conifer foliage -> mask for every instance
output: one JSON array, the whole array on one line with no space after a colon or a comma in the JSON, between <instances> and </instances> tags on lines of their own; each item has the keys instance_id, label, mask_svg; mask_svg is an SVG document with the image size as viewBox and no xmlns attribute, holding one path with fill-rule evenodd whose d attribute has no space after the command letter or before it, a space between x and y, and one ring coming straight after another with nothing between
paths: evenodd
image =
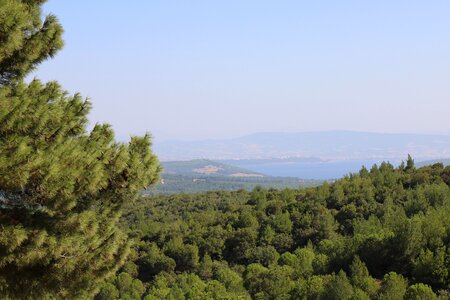
<instances>
[{"instance_id":1,"label":"conifer foliage","mask_svg":"<svg viewBox=\"0 0 450 300\"><path fill-rule=\"evenodd\" d=\"M23 78L27 73L35 68L39 63L52 56L61 48L63 44L61 36L63 31L61 26L53 15L47 16L43 22L41 18L41 6L46 0L0 0L0 84L4 84L12 80L17 80Z\"/></svg>"},{"instance_id":2,"label":"conifer foliage","mask_svg":"<svg viewBox=\"0 0 450 300\"><path fill-rule=\"evenodd\" d=\"M129 247L126 235L118 229L117 224L123 204L134 200L140 190L157 180L160 168L157 158L150 150L151 143L149 135L132 138L129 144L115 142L113 132L109 125L96 125L89 133L86 128L91 103L77 94L70 97L56 82L44 83L34 79L29 85L21 80L42 61L54 55L62 46L62 29L55 17L50 16L41 22L42 0L0 0L0 294L11 298L83 298L95 291L99 283L116 271L127 255Z\"/></svg>"}]
</instances>

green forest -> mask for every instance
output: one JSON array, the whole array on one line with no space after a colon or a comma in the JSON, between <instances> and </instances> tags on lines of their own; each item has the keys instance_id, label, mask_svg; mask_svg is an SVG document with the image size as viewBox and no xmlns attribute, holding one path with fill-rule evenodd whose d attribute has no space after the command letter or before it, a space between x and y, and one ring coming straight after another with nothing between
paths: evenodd
<instances>
[{"instance_id":1,"label":"green forest","mask_svg":"<svg viewBox=\"0 0 450 300\"><path fill-rule=\"evenodd\" d=\"M450 299L450 168L439 163L418 168L411 157L398 167L385 163L316 187L281 189L257 187L250 191L245 190L150 196L143 196L141 192L159 181L161 165L152 151L150 134L131 138L128 143L117 142L109 124L97 124L88 130L88 117L92 102L78 94L71 95L56 82L26 81L27 77L39 64L55 55L63 46L62 36L63 30L56 17L42 15L43 0L0 0L0 299L302 299Z\"/></svg>"},{"instance_id":2,"label":"green forest","mask_svg":"<svg viewBox=\"0 0 450 300\"><path fill-rule=\"evenodd\" d=\"M325 183L319 187L281 190L256 188L251 192L243 191L227 192L223 191L140 198L135 204L126 208L121 221L123 228L135 242L128 260L115 277L105 284L96 299L128 298L133 299L237 299L448 299L450 283L450 168L440 164L416 169L411 158L396 169L387 162L345 177L331 184Z\"/></svg>"}]
</instances>

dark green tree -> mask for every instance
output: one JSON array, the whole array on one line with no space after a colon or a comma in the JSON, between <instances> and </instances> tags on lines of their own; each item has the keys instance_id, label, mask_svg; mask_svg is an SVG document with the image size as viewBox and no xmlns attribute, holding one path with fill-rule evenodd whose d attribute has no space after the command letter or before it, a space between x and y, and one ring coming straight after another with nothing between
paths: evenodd
<instances>
[{"instance_id":1,"label":"dark green tree","mask_svg":"<svg viewBox=\"0 0 450 300\"><path fill-rule=\"evenodd\" d=\"M408 171L413 170L415 167L414 159L412 158L410 154L408 154L408 158L407 158L405 170Z\"/></svg>"},{"instance_id":2,"label":"dark green tree","mask_svg":"<svg viewBox=\"0 0 450 300\"><path fill-rule=\"evenodd\" d=\"M133 279L128 273L120 273L117 277L116 281L116 285L118 289L120 297L120 299L139 300L140 300L142 296L145 291L145 289L141 281L137 279Z\"/></svg>"},{"instance_id":3,"label":"dark green tree","mask_svg":"<svg viewBox=\"0 0 450 300\"><path fill-rule=\"evenodd\" d=\"M246 287L254 299L288 299L288 296L294 285L290 278L293 269L288 266L275 266L272 268L266 268L258 264L249 264L244 274Z\"/></svg>"},{"instance_id":4,"label":"dark green tree","mask_svg":"<svg viewBox=\"0 0 450 300\"><path fill-rule=\"evenodd\" d=\"M353 261L350 267L351 275L350 279L353 286L360 289L369 295L375 296L377 290L377 286L375 280L371 277L367 268L365 264L360 260L358 256L356 256Z\"/></svg>"},{"instance_id":5,"label":"dark green tree","mask_svg":"<svg viewBox=\"0 0 450 300\"><path fill-rule=\"evenodd\" d=\"M41 15L41 6L46 0L0 0L0 85L8 84L9 82L20 80L32 70L40 63L48 58L53 56L63 46L62 35L63 30L55 17L51 15L42 20Z\"/></svg>"},{"instance_id":6,"label":"dark green tree","mask_svg":"<svg viewBox=\"0 0 450 300\"><path fill-rule=\"evenodd\" d=\"M421 250L420 254L413 262L413 269L412 273L415 278L420 282L428 284L434 288L447 288L449 281L449 270L448 265L450 262L450 252L448 255L445 247L437 249L436 254L427 249L427 251Z\"/></svg>"},{"instance_id":7,"label":"dark green tree","mask_svg":"<svg viewBox=\"0 0 450 300\"><path fill-rule=\"evenodd\" d=\"M431 300L438 299L436 295L431 288L431 287L422 283L418 283L418 284L411 285L407 290L405 295L405 299L416 300L420 300L424 299Z\"/></svg>"},{"instance_id":8,"label":"dark green tree","mask_svg":"<svg viewBox=\"0 0 450 300\"><path fill-rule=\"evenodd\" d=\"M119 297L119 292L115 286L111 283L107 283L103 285L100 291L95 297L94 299L97 300L105 300L118 299Z\"/></svg>"},{"instance_id":9,"label":"dark green tree","mask_svg":"<svg viewBox=\"0 0 450 300\"><path fill-rule=\"evenodd\" d=\"M325 287L324 299L331 300L335 299L337 300L346 299L350 299L353 294L353 288L345 273L341 270L337 275L333 274L331 279Z\"/></svg>"},{"instance_id":10,"label":"dark green tree","mask_svg":"<svg viewBox=\"0 0 450 300\"><path fill-rule=\"evenodd\" d=\"M383 284L380 291L379 298L380 299L386 300L390 299L395 300L400 300L404 299L404 295L405 295L408 284L406 279L402 276L394 272L390 272L384 276Z\"/></svg>"},{"instance_id":11,"label":"dark green tree","mask_svg":"<svg viewBox=\"0 0 450 300\"><path fill-rule=\"evenodd\" d=\"M127 256L129 247L127 236L118 229L117 224L123 204L133 200L143 188L157 181L160 168L157 159L150 150L150 136L133 137L129 144L116 143L110 125L97 125L88 133L86 129L87 117L92 104L78 95L70 96L55 82L44 84L36 79L27 85L20 80L45 59L54 55L62 45L61 36L62 30L55 17L50 16L41 22L41 5L46 1L38 0L0 0L0 238L0 295L13 298L82 298L93 293L104 279L114 273Z\"/></svg>"}]
</instances>

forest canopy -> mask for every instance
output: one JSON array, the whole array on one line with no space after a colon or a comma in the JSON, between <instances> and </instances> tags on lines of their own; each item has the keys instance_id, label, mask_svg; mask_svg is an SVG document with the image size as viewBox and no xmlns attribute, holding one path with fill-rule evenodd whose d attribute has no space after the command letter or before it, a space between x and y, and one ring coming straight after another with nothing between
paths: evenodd
<instances>
[{"instance_id":1,"label":"forest canopy","mask_svg":"<svg viewBox=\"0 0 450 300\"><path fill-rule=\"evenodd\" d=\"M450 168L439 164L416 169L412 158L397 168L387 162L369 169L364 168L357 174L352 174L334 182L311 188L278 190L257 188L251 192L242 191L228 192L221 191L196 194L181 194L169 196L143 197L134 205L128 208L122 220L123 227L136 242L130 258L115 278L103 287L96 299L109 299L113 294L117 298L152 299L448 299L450 283Z\"/></svg>"}]
</instances>

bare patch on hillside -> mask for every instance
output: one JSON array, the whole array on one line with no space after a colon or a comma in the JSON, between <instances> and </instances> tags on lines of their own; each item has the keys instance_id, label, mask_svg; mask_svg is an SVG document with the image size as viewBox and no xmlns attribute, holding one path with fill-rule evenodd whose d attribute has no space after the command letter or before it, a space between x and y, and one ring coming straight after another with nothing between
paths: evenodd
<instances>
[{"instance_id":1,"label":"bare patch on hillside","mask_svg":"<svg viewBox=\"0 0 450 300\"><path fill-rule=\"evenodd\" d=\"M203 174L214 174L221 170L225 170L223 168L216 166L212 165L208 165L201 168L199 168L193 169L193 172Z\"/></svg>"},{"instance_id":2,"label":"bare patch on hillside","mask_svg":"<svg viewBox=\"0 0 450 300\"><path fill-rule=\"evenodd\" d=\"M233 174L228 175L231 177L264 177L264 176L260 174L244 173L235 173Z\"/></svg>"}]
</instances>

